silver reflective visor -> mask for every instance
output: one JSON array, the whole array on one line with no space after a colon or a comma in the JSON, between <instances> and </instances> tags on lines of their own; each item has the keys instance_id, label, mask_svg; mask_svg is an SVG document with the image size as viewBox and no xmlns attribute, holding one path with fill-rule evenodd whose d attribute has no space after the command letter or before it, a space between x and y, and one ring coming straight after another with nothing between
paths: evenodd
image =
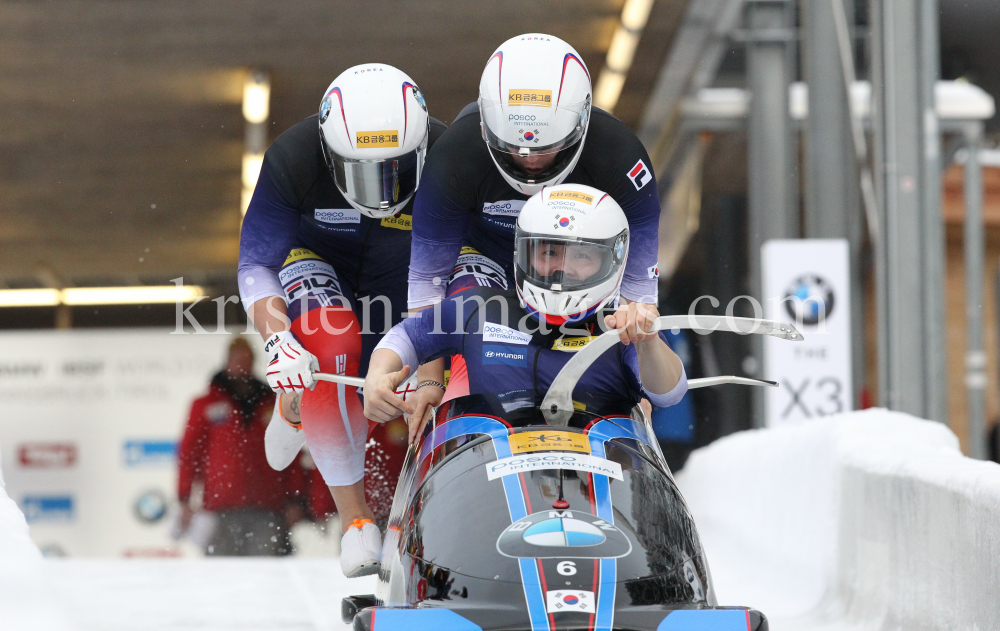
<instances>
[{"instance_id":1,"label":"silver reflective visor","mask_svg":"<svg viewBox=\"0 0 1000 631\"><path fill-rule=\"evenodd\" d=\"M413 197L418 187L426 153L427 136L417 149L391 158L376 160L356 160L345 158L331 151L324 138L322 144L326 161L337 187L350 204L374 217L385 217L394 214Z\"/></svg>"}]
</instances>

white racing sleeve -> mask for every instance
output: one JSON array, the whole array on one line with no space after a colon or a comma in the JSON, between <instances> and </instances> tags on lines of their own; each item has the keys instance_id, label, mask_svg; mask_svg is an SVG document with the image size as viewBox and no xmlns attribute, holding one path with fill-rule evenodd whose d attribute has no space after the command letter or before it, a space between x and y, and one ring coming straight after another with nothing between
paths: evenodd
<instances>
[{"instance_id":1,"label":"white racing sleeve","mask_svg":"<svg viewBox=\"0 0 1000 631\"><path fill-rule=\"evenodd\" d=\"M669 407L679 403L688 390L688 383L685 369L682 364L682 373L678 382L675 387L666 393L660 394L655 394L650 392L642 385L643 392L652 404L658 407Z\"/></svg>"},{"instance_id":2,"label":"white racing sleeve","mask_svg":"<svg viewBox=\"0 0 1000 631\"><path fill-rule=\"evenodd\" d=\"M250 306L256 302L267 297L275 296L285 299L284 291L279 280L278 272L267 267L256 265L245 264L238 267L238 282L241 301L245 310L249 310Z\"/></svg>"},{"instance_id":3,"label":"white racing sleeve","mask_svg":"<svg viewBox=\"0 0 1000 631\"><path fill-rule=\"evenodd\" d=\"M409 365L414 372L419 364L416 349L401 322L391 329L382 339L375 348L376 351L380 349L387 349L395 352L402 362L404 366Z\"/></svg>"}]
</instances>

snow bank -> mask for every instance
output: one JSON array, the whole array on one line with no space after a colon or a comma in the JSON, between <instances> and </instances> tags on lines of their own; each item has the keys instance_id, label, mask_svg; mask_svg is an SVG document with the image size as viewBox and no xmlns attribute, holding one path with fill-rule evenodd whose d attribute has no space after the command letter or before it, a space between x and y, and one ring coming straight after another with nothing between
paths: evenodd
<instances>
[{"instance_id":1,"label":"snow bank","mask_svg":"<svg viewBox=\"0 0 1000 631\"><path fill-rule=\"evenodd\" d=\"M1000 629L1000 606L996 597L1000 581L1000 466L962 457L956 437L945 426L884 410L868 410L794 426L735 434L694 453L677 479L698 522L721 603L751 605L768 614L774 629Z\"/></svg>"},{"instance_id":2,"label":"snow bank","mask_svg":"<svg viewBox=\"0 0 1000 631\"><path fill-rule=\"evenodd\" d=\"M73 628L59 609L53 608L52 590L46 579L43 558L39 550L30 538L27 524L22 513L14 501L7 495L1 472L0 475L0 627L7 629L31 629L35 631L61 631Z\"/></svg>"}]
</instances>

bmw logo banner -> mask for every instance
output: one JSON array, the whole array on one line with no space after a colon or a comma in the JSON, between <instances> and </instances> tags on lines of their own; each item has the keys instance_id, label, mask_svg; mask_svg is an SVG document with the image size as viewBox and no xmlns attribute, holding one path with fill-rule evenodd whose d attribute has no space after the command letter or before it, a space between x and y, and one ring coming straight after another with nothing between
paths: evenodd
<instances>
[{"instance_id":1,"label":"bmw logo banner","mask_svg":"<svg viewBox=\"0 0 1000 631\"><path fill-rule=\"evenodd\" d=\"M806 421L853 410L854 402L851 368L851 295L848 242L842 239L790 239L768 241L762 247L762 317L792 323L803 333L804 341L800 344L788 344L771 336L764 339L764 362L760 377L778 382L779 388L768 388L764 394L767 427Z\"/></svg>"}]
</instances>

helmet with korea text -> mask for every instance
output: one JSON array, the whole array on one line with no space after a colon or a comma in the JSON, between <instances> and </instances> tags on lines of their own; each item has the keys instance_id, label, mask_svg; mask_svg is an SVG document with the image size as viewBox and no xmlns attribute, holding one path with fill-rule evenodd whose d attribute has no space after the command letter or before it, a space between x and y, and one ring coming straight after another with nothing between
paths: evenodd
<instances>
[{"instance_id":1,"label":"helmet with korea text","mask_svg":"<svg viewBox=\"0 0 1000 631\"><path fill-rule=\"evenodd\" d=\"M494 162L504 178L514 188L527 196L536 193L544 187L559 184L571 173L581 155L589 123L592 95L590 74L580 56L573 47L556 37L542 34L525 34L506 41L498 48L488 62L481 78L478 101L481 118L482 133Z\"/></svg>"},{"instance_id":2,"label":"helmet with korea text","mask_svg":"<svg viewBox=\"0 0 1000 631\"><path fill-rule=\"evenodd\" d=\"M514 276L520 301L529 312L551 324L576 323L591 317L601 308L615 301L619 294L629 248L629 226L622 208L609 195L589 186L569 184L547 187L527 200L520 212L515 230Z\"/></svg>"},{"instance_id":3,"label":"helmet with korea text","mask_svg":"<svg viewBox=\"0 0 1000 631\"><path fill-rule=\"evenodd\" d=\"M418 186L428 143L428 116L424 96L410 77L394 67L382 64L363 64L345 70L328 87L320 106L319 129L323 154L338 189L352 206L369 217L377 218L395 215L414 195Z\"/></svg>"}]
</instances>

